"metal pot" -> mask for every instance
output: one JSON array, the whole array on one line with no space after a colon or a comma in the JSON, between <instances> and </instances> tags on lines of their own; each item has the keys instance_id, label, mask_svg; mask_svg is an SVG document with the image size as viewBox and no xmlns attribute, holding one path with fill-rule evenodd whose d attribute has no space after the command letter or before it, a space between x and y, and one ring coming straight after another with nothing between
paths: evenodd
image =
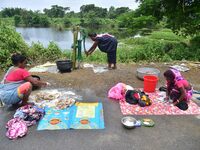
<instances>
[{"instance_id":1,"label":"metal pot","mask_svg":"<svg viewBox=\"0 0 200 150\"><path fill-rule=\"evenodd\" d=\"M72 61L70 60L58 60L60 61L56 61L57 69L61 72L71 72L72 65Z\"/></svg>"},{"instance_id":2,"label":"metal pot","mask_svg":"<svg viewBox=\"0 0 200 150\"><path fill-rule=\"evenodd\" d=\"M125 128L130 129L136 128L135 127L137 120L134 118L130 116L125 116L127 117L123 117L121 120L121 122Z\"/></svg>"},{"instance_id":3,"label":"metal pot","mask_svg":"<svg viewBox=\"0 0 200 150\"><path fill-rule=\"evenodd\" d=\"M41 87L34 85L32 85L32 89L33 91L39 89ZM31 75L32 77L38 80L42 80L41 79L39 76L35 75Z\"/></svg>"},{"instance_id":4,"label":"metal pot","mask_svg":"<svg viewBox=\"0 0 200 150\"><path fill-rule=\"evenodd\" d=\"M138 68L136 72L136 76L140 79L143 80L145 79L143 79L145 75L153 75L158 77L158 79L160 75L160 71L158 69L154 68L142 67L143 68Z\"/></svg>"}]
</instances>

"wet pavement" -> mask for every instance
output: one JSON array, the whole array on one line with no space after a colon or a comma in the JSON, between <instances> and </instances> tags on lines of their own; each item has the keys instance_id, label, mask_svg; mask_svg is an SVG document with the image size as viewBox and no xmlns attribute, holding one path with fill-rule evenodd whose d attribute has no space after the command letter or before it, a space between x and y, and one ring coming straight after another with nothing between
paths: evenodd
<instances>
[{"instance_id":1,"label":"wet pavement","mask_svg":"<svg viewBox=\"0 0 200 150\"><path fill-rule=\"evenodd\" d=\"M136 119L147 118L153 119L155 123L155 127L140 127L130 130L124 128L121 124L122 113L121 113L119 104L116 101L107 99L107 90L118 81L125 82L129 84L133 82L132 86L142 86L142 82L137 80L134 76L129 74L134 73L134 69L132 68L128 70L122 67L122 69L115 72L107 73L96 76L92 71L85 71L83 70L75 72L71 74L64 74L55 76L54 74L52 75L38 74L45 79L51 78L52 86L62 88L67 86L74 90L77 94L82 96L82 101L99 101L103 103L104 113L105 129L101 130L65 130L43 131L36 131L36 125L29 128L26 136L17 140L11 141L5 136L6 130L5 126L6 122L12 118L14 112L6 107L0 108L0 150L77 150L200 150L200 116L194 115L182 116L134 116ZM199 78L199 71L193 79ZM192 80L193 84L194 82L198 88L199 83ZM85 73L84 76L80 72ZM109 81L111 77L113 81Z\"/></svg>"},{"instance_id":2,"label":"wet pavement","mask_svg":"<svg viewBox=\"0 0 200 150\"><path fill-rule=\"evenodd\" d=\"M99 101L103 103L105 124L105 129L101 130L66 130L44 131L37 131L35 126L29 128L28 134L24 137L20 139L12 141L8 139L5 135L6 131L5 125L7 121L11 118L14 112L8 109L8 107L0 108L0 123L1 132L0 141L0 149L3 150L62 150L60 149L75 150L120 150L161 150L159 149L166 150L172 149L181 150L199 150L200 144L199 140L200 138L200 119L198 119L198 116L133 116L138 119L145 118L152 118L155 122L155 126L151 128L145 127L140 127L130 130L125 129L120 123L122 116L120 110L119 105L116 101L110 100L96 96L94 91L87 89L76 91L77 95L82 95L83 101Z\"/></svg>"}]
</instances>

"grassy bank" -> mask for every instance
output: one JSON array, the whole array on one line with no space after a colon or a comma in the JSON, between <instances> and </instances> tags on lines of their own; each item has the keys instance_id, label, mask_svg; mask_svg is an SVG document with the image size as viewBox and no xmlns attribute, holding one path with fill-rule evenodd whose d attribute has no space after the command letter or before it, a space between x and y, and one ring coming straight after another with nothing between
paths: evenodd
<instances>
[{"instance_id":1,"label":"grassy bank","mask_svg":"<svg viewBox=\"0 0 200 150\"><path fill-rule=\"evenodd\" d=\"M139 38L129 37L130 38L120 39L119 41L117 53L117 58L119 63L125 63L145 61L148 62L166 62L174 60L183 60L183 59L187 60L200 61L200 47L199 43L200 39L198 36L192 39L179 36L175 34L169 29L163 29L161 30L157 30L146 36L143 36ZM61 49L54 43L52 41L46 49L42 44L38 43L33 43L32 46L28 46L20 35L15 31L14 27L7 24L11 23L11 19L4 22L0 21L0 58L1 68L7 68L11 64L10 59L12 53L18 52L23 54L27 56L31 64L38 63L43 63L47 61L54 61L58 59L62 59L70 58L71 55L70 52L62 52ZM83 58L85 62L106 62L107 58L106 54L96 50L93 55L87 57L83 54Z\"/></svg>"},{"instance_id":2,"label":"grassy bank","mask_svg":"<svg viewBox=\"0 0 200 150\"><path fill-rule=\"evenodd\" d=\"M200 49L198 46L190 45L190 38L185 38L177 35L172 32L172 31L168 29L164 29L162 30L155 31L150 34L150 35L137 38L132 37L123 39L119 41L118 50L117 54L118 62L123 63L137 62L141 61L154 62L166 62L174 60L190 60L199 61L200 59ZM106 62L106 55L98 51L97 51L91 56L84 59L87 61Z\"/></svg>"}]
</instances>

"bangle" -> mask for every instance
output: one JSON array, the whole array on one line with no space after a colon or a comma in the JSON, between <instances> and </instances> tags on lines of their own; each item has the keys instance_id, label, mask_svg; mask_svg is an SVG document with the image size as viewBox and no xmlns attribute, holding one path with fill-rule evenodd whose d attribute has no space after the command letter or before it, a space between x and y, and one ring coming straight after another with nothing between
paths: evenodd
<instances>
[{"instance_id":1,"label":"bangle","mask_svg":"<svg viewBox=\"0 0 200 150\"><path fill-rule=\"evenodd\" d=\"M177 100L177 104L178 103L181 101Z\"/></svg>"}]
</instances>

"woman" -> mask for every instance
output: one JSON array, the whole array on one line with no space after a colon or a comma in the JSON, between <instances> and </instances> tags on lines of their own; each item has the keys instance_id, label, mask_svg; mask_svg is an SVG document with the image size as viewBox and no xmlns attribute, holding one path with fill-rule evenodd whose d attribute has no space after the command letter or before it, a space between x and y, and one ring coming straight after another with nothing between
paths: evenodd
<instances>
[{"instance_id":1,"label":"woman","mask_svg":"<svg viewBox=\"0 0 200 150\"><path fill-rule=\"evenodd\" d=\"M167 91L166 96L167 94L166 100L169 100L169 98L173 100L173 104L177 106L181 109L187 109L187 103L192 97L192 87L188 81L184 79L180 72L178 70L172 69L170 69L165 72L164 73L164 77L166 78L167 84Z\"/></svg>"},{"instance_id":2,"label":"woman","mask_svg":"<svg viewBox=\"0 0 200 150\"><path fill-rule=\"evenodd\" d=\"M118 42L116 38L113 36L109 34L103 34L89 33L88 35L94 42L94 43L91 48L87 51L85 51L85 52L87 56L92 54L98 45L98 48L103 52L107 53L108 69L115 69L117 68L116 63L116 58L117 46Z\"/></svg>"},{"instance_id":3,"label":"woman","mask_svg":"<svg viewBox=\"0 0 200 150\"><path fill-rule=\"evenodd\" d=\"M14 66L10 67L6 74L5 75L0 85L0 100L4 102L4 103L8 105L13 104L27 105L28 98L32 90L32 85L38 86L39 87L46 86L50 83L38 80L32 77L29 72L25 69L27 60L25 56L19 54L16 54L12 55L11 59Z\"/></svg>"}]
</instances>

